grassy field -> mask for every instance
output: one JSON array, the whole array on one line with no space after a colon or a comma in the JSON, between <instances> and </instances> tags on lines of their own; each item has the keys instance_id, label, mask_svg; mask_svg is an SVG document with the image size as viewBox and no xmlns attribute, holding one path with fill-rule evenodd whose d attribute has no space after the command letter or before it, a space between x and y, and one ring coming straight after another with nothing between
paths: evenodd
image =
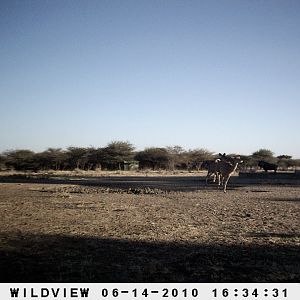
<instances>
[{"instance_id":1,"label":"grassy field","mask_svg":"<svg viewBox=\"0 0 300 300\"><path fill-rule=\"evenodd\" d=\"M117 189L77 184L35 183L29 182L0 183L0 274L2 282L193 282L300 282L300 186L243 185L230 190L225 194L215 188L206 188L200 184L198 190L184 191L154 189L142 189L137 193L130 189Z\"/></svg>"}]
</instances>

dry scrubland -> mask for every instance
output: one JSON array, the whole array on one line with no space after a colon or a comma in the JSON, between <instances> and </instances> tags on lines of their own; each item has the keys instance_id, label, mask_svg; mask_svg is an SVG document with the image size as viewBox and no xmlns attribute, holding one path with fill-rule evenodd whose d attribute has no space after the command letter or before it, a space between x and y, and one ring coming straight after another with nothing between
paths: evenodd
<instances>
[{"instance_id":1,"label":"dry scrubland","mask_svg":"<svg viewBox=\"0 0 300 300\"><path fill-rule=\"evenodd\" d=\"M215 188L206 188L199 182L199 190L187 192L146 189L137 190L108 188L86 185L39 183L0 183L0 271L1 281L12 281L25 282L29 281L46 282L60 281L69 282L121 282L142 281L154 282L161 281L182 282L239 281L262 282L300 281L300 186L248 185L229 190L227 194Z\"/></svg>"}]
</instances>

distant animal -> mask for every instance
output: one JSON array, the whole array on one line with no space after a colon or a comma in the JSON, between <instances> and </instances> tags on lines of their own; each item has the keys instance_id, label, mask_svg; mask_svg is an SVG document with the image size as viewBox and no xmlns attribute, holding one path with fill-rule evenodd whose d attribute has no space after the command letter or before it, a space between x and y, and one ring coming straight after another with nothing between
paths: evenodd
<instances>
[{"instance_id":1,"label":"distant animal","mask_svg":"<svg viewBox=\"0 0 300 300\"><path fill-rule=\"evenodd\" d=\"M215 159L217 160L207 160L202 163L201 167L202 169L206 169L208 172L206 178L206 185L208 184L208 180L212 177L213 177L213 182L215 182L217 177L218 177L218 164L220 161L220 159Z\"/></svg>"},{"instance_id":2,"label":"distant animal","mask_svg":"<svg viewBox=\"0 0 300 300\"><path fill-rule=\"evenodd\" d=\"M258 164L259 167L263 169L264 169L265 172L268 172L268 170L274 170L275 174L277 172L278 166L279 165L269 163L264 161L259 161Z\"/></svg>"},{"instance_id":3,"label":"distant animal","mask_svg":"<svg viewBox=\"0 0 300 300\"><path fill-rule=\"evenodd\" d=\"M219 153L220 159L219 163L218 164L218 186L222 185L224 193L226 193L227 187L228 182L233 173L235 172L239 164L243 162L240 157L241 156L226 156L225 152L224 154L223 154Z\"/></svg>"}]
</instances>

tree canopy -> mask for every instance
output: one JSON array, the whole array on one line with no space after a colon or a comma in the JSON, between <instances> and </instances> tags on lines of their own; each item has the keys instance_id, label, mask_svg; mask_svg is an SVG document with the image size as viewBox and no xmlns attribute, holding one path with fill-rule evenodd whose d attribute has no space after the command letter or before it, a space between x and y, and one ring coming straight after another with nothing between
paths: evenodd
<instances>
[{"instance_id":1,"label":"tree canopy","mask_svg":"<svg viewBox=\"0 0 300 300\"><path fill-rule=\"evenodd\" d=\"M127 141L112 141L104 147L95 148L93 147L80 147L70 146L66 150L59 148L49 148L45 151L36 153L28 149L12 150L7 151L0 154L0 170L11 169L19 171L58 170L72 170L76 169L93 170L97 169L118 170L125 169L125 164L132 163L135 165L139 164L140 169L148 169L156 170L160 169L173 170L199 170L203 162L207 160L218 158L214 153L204 148L200 148L186 150L178 145L165 147L154 147L146 148L141 151L135 151L135 147ZM286 169L300 165L300 160L295 160L289 155L282 155L275 157L273 152L268 149L260 149L251 155L241 155L244 162L243 167L248 168L256 167L260 160L278 164L280 168Z\"/></svg>"}]
</instances>

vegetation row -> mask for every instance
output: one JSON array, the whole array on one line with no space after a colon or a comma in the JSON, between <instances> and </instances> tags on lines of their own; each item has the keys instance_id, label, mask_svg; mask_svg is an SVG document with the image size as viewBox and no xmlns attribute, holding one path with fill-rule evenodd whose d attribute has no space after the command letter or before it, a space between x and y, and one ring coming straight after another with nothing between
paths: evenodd
<instances>
[{"instance_id":1,"label":"vegetation row","mask_svg":"<svg viewBox=\"0 0 300 300\"><path fill-rule=\"evenodd\" d=\"M50 148L42 152L36 152L26 149L6 151L0 154L0 170L34 171L49 170L72 170L76 169L89 170L95 170L99 169L106 170L150 169L155 170L161 169L168 170L199 170L204 161L218 158L218 156L211 151L201 148L186 150L179 146L174 146L162 148L154 147L145 149L141 151L136 151L134 146L130 142L115 141L102 148L86 147L68 147L67 149L55 148ZM257 167L258 161L262 160L268 162L278 164L281 169L285 170L300 166L300 160L288 155L282 155L275 157L273 151L266 149L261 149L250 155L240 155L244 162L242 166L244 169Z\"/></svg>"}]
</instances>

